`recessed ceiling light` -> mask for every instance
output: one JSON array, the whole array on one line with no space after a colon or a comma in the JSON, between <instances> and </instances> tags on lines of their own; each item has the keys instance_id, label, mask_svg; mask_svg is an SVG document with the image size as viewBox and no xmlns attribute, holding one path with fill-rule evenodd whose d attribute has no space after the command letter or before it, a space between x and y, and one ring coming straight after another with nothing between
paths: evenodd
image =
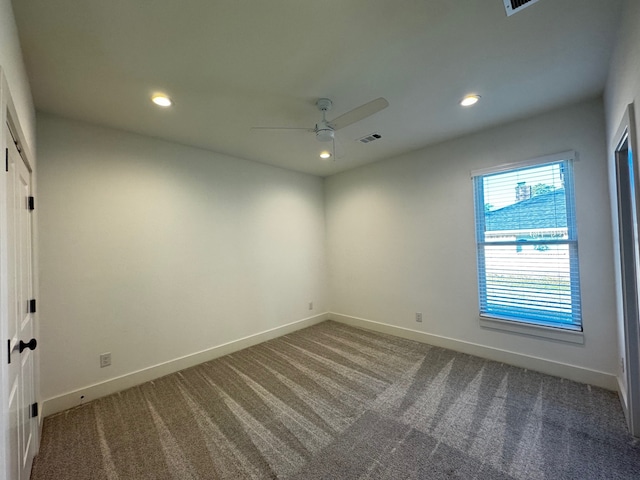
<instances>
[{"instance_id":1,"label":"recessed ceiling light","mask_svg":"<svg viewBox=\"0 0 640 480\"><path fill-rule=\"evenodd\" d=\"M325 159L327 159L331 157L331 153L327 151L324 151L320 153L320 158Z\"/></svg>"},{"instance_id":2,"label":"recessed ceiling light","mask_svg":"<svg viewBox=\"0 0 640 480\"><path fill-rule=\"evenodd\" d=\"M151 99L153 103L154 103L159 106L164 107L168 107L172 105L172 100L167 96L163 94L154 94Z\"/></svg>"},{"instance_id":3,"label":"recessed ceiling light","mask_svg":"<svg viewBox=\"0 0 640 480\"><path fill-rule=\"evenodd\" d=\"M467 95L460 101L460 105L465 106L471 106L475 104L479 101L480 97L479 95Z\"/></svg>"}]
</instances>

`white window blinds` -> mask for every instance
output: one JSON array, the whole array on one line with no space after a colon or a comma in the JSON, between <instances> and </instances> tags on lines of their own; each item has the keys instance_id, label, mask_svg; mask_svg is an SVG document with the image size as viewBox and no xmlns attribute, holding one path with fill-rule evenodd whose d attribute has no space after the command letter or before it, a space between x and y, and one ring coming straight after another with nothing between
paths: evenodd
<instances>
[{"instance_id":1,"label":"white window blinds","mask_svg":"<svg viewBox=\"0 0 640 480\"><path fill-rule=\"evenodd\" d=\"M575 218L572 161L567 159L503 169L474 175L475 207L480 309L481 316L581 331L578 248Z\"/></svg>"}]
</instances>

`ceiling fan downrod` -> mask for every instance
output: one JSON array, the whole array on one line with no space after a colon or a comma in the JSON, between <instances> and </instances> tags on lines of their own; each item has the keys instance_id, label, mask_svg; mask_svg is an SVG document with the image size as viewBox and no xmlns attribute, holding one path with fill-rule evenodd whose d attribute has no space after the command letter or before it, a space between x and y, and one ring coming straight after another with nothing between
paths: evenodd
<instances>
[{"instance_id":1,"label":"ceiling fan downrod","mask_svg":"<svg viewBox=\"0 0 640 480\"><path fill-rule=\"evenodd\" d=\"M321 122L316 125L315 131L317 140L322 142L333 141L335 133L334 129L330 126L326 119L326 112L332 108L332 100L325 98L320 98L315 104L322 113L323 117Z\"/></svg>"}]
</instances>

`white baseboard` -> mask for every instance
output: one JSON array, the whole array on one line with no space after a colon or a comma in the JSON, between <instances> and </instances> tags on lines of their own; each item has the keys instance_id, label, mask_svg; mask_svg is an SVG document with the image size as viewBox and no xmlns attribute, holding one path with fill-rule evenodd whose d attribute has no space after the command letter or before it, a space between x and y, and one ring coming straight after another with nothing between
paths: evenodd
<instances>
[{"instance_id":1,"label":"white baseboard","mask_svg":"<svg viewBox=\"0 0 640 480\"><path fill-rule=\"evenodd\" d=\"M258 333L236 340L199 352L175 359L102 382L87 386L43 401L41 418L63 411L88 402L167 375L214 359L287 334L322 322L328 319L328 313L323 313ZM80 401L81 396L85 397Z\"/></svg>"},{"instance_id":2,"label":"white baseboard","mask_svg":"<svg viewBox=\"0 0 640 480\"><path fill-rule=\"evenodd\" d=\"M535 371L583 383L601 387L613 391L619 391L618 379L615 375L571 365L509 351L463 341L378 322L332 312L328 314L329 319L352 326L363 328L420 342L444 348Z\"/></svg>"}]
</instances>

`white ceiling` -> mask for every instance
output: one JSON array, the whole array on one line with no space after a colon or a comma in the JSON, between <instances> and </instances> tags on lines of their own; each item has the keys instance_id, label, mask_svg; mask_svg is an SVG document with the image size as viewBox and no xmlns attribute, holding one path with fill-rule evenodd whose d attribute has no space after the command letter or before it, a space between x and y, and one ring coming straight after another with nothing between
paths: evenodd
<instances>
[{"instance_id":1,"label":"white ceiling","mask_svg":"<svg viewBox=\"0 0 640 480\"><path fill-rule=\"evenodd\" d=\"M605 82L621 6L620 0L542 0L508 18L501 0L178 0L14 0L13 4L36 107L42 111L161 138L303 172L324 176L413 150L447 139L601 94ZM317 142L313 133L250 131L251 126L287 126L312 127L321 117L314 104L318 97L330 97L334 103L329 120L375 98L384 97L391 103L387 109L337 132L343 156L335 161L319 160L318 153L327 145ZM176 103L171 109L160 110L148 100L154 91L167 92ZM457 102L470 91L483 97L475 107L463 109ZM365 145L354 140L377 131L383 138Z\"/></svg>"}]
</instances>

